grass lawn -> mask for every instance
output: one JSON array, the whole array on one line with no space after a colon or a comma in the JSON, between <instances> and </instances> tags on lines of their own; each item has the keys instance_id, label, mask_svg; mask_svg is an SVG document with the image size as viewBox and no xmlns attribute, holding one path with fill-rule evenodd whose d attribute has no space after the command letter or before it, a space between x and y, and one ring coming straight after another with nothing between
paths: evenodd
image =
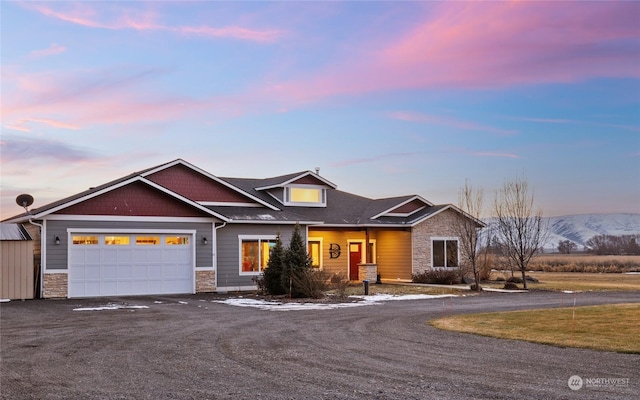
<instances>
[{"instance_id":1,"label":"grass lawn","mask_svg":"<svg viewBox=\"0 0 640 400\"><path fill-rule=\"evenodd\" d=\"M640 290L640 274L602 273L586 273L570 272L566 273L548 272L528 272L527 274L539 280L539 283L527 282L527 289L558 290L585 291L606 291L629 290ZM496 287L502 287L505 283L489 284L483 286ZM518 284L521 288L523 284ZM516 276L520 277L519 272Z\"/></svg>"},{"instance_id":2,"label":"grass lawn","mask_svg":"<svg viewBox=\"0 0 640 400\"><path fill-rule=\"evenodd\" d=\"M432 326L442 329L470 333L499 338L521 340L563 347L576 347L618 352L640 354L640 304L619 304L610 305L519 311L452 316L429 321Z\"/></svg>"}]
</instances>

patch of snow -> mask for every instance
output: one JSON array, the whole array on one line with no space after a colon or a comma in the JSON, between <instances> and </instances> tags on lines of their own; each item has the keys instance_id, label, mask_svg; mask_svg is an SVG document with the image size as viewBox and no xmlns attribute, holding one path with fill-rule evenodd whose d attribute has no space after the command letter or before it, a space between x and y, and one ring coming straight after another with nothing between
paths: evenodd
<instances>
[{"instance_id":1,"label":"patch of snow","mask_svg":"<svg viewBox=\"0 0 640 400\"><path fill-rule=\"evenodd\" d=\"M529 290L511 289L504 289L484 287L481 289L484 291L491 292L510 293L527 293L528 291Z\"/></svg>"},{"instance_id":2,"label":"patch of snow","mask_svg":"<svg viewBox=\"0 0 640 400\"><path fill-rule=\"evenodd\" d=\"M161 301L154 301L154 304L163 304L163 302Z\"/></svg>"},{"instance_id":3,"label":"patch of snow","mask_svg":"<svg viewBox=\"0 0 640 400\"><path fill-rule=\"evenodd\" d=\"M624 274L635 275L640 274L640 272L628 272Z\"/></svg>"},{"instance_id":4,"label":"patch of snow","mask_svg":"<svg viewBox=\"0 0 640 400\"><path fill-rule=\"evenodd\" d=\"M94 307L77 308L72 311L99 311L108 310L129 309L147 309L150 307L144 306L136 306L116 305L106 305L108 306Z\"/></svg>"},{"instance_id":5,"label":"patch of snow","mask_svg":"<svg viewBox=\"0 0 640 400\"><path fill-rule=\"evenodd\" d=\"M381 303L381 302L397 300L419 300L440 298L447 297L458 297L455 295L399 295L377 294L369 296L351 296L351 297L364 300L357 302L333 303L286 303L271 301L252 299L235 298L224 300L214 300L211 302L241 307L249 307L272 311L295 311L318 310L326 310L358 307Z\"/></svg>"},{"instance_id":6,"label":"patch of snow","mask_svg":"<svg viewBox=\"0 0 640 400\"><path fill-rule=\"evenodd\" d=\"M366 296L362 295L356 296L350 296L355 298L359 298L367 302L379 302L401 300L420 300L440 298L451 297L457 297L459 296L450 294L436 295L417 294L407 295L402 295L380 294Z\"/></svg>"},{"instance_id":7,"label":"patch of snow","mask_svg":"<svg viewBox=\"0 0 640 400\"><path fill-rule=\"evenodd\" d=\"M0 303L9 302L10 302L10 299L0 299Z\"/></svg>"},{"instance_id":8,"label":"patch of snow","mask_svg":"<svg viewBox=\"0 0 640 400\"><path fill-rule=\"evenodd\" d=\"M185 304L185 305L190 303L183 301L178 301L178 304Z\"/></svg>"}]
</instances>

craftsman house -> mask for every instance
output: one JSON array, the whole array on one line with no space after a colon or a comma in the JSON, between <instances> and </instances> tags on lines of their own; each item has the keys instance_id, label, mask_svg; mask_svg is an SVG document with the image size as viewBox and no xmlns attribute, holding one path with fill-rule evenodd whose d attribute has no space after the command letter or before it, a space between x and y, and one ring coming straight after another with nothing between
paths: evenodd
<instances>
[{"instance_id":1,"label":"craftsman house","mask_svg":"<svg viewBox=\"0 0 640 400\"><path fill-rule=\"evenodd\" d=\"M331 182L316 172L306 171L265 179L223 178L215 176L179 158L174 161L137 172L9 219L10 223L30 223L40 225L41 264L40 291L43 298L189 293L254 289L254 278L262 273L267 264L270 250L278 236L287 245L297 223L305 236L314 267L345 276L352 280L377 279L410 280L413 273L432 268L458 267L460 260L458 241L453 226L456 218L470 218L453 205L435 205L418 195L372 199L341 191Z\"/></svg>"}]
</instances>

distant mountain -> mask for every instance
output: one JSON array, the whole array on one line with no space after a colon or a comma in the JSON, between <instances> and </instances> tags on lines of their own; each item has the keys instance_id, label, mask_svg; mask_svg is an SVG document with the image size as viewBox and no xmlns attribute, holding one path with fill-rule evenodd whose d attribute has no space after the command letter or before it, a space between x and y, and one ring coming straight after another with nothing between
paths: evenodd
<instances>
[{"instance_id":1,"label":"distant mountain","mask_svg":"<svg viewBox=\"0 0 640 400\"><path fill-rule=\"evenodd\" d=\"M577 244L579 251L583 249L587 241L593 237L599 235L613 235L617 236L626 235L640 235L640 214L624 213L618 213L614 214L586 214L551 217L547 218L549 230L549 235L544 248L549 251L557 251L558 242L565 240L570 240ZM491 225L493 220L489 219L484 221Z\"/></svg>"}]
</instances>

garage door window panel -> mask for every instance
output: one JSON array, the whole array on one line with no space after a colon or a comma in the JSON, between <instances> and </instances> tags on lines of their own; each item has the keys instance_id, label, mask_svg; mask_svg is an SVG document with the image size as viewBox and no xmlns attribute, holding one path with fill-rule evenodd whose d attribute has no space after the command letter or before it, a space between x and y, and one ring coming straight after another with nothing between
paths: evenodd
<instances>
[{"instance_id":1,"label":"garage door window panel","mask_svg":"<svg viewBox=\"0 0 640 400\"><path fill-rule=\"evenodd\" d=\"M143 246L152 246L159 245L160 243L160 237L158 236L137 236L136 239L136 245Z\"/></svg>"},{"instance_id":2,"label":"garage door window panel","mask_svg":"<svg viewBox=\"0 0 640 400\"><path fill-rule=\"evenodd\" d=\"M186 236L169 236L165 237L165 244L171 246L185 246L189 244L189 238Z\"/></svg>"},{"instance_id":3,"label":"garage door window panel","mask_svg":"<svg viewBox=\"0 0 640 400\"><path fill-rule=\"evenodd\" d=\"M105 243L106 245L127 246L130 244L130 237L128 236L105 236Z\"/></svg>"},{"instance_id":4,"label":"garage door window panel","mask_svg":"<svg viewBox=\"0 0 640 400\"><path fill-rule=\"evenodd\" d=\"M75 234L72 238L72 243L75 245L98 245L99 241L97 236L75 236Z\"/></svg>"}]
</instances>

